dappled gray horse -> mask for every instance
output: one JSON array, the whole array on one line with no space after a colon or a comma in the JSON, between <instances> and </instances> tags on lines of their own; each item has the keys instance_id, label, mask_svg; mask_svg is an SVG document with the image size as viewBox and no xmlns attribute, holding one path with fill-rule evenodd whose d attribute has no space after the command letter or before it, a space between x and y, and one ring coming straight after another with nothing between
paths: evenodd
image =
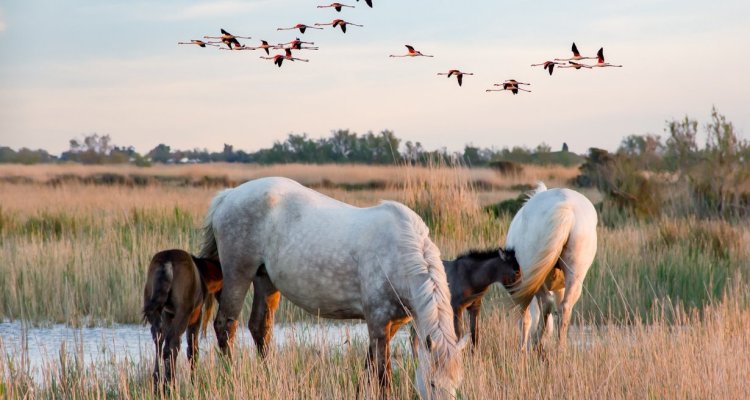
<instances>
[{"instance_id":1,"label":"dappled gray horse","mask_svg":"<svg viewBox=\"0 0 750 400\"><path fill-rule=\"evenodd\" d=\"M313 315L336 319L362 319L366 321L370 340L367 363L385 389L391 383L389 342L400 326L413 318L420 338L416 382L421 395L426 398L452 398L460 379L462 370L460 353L465 341L458 342L454 331L449 289L438 249L428 237L428 229L422 220L410 209L396 202L384 202L375 207L359 208L340 202L285 178L263 178L220 192L211 203L204 232L202 257L221 260L224 278L219 307L214 325L221 349L225 352L231 347L243 301L251 283L255 279L256 293L251 319L253 337L262 341L260 348L265 350L279 293Z\"/></svg>"}]
</instances>

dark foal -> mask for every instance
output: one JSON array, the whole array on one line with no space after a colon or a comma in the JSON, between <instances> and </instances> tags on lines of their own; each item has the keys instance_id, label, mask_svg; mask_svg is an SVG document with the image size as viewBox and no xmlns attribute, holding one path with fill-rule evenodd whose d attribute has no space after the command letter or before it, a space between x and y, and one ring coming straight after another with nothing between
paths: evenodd
<instances>
[{"instance_id":1,"label":"dark foal","mask_svg":"<svg viewBox=\"0 0 750 400\"><path fill-rule=\"evenodd\" d=\"M470 329L473 352L479 341L479 331L478 320L483 297L493 283L499 282L510 292L513 286L520 278L520 269L513 250L494 249L480 251L472 250L451 261L443 261L451 295L451 304L454 315L454 327L457 337L463 337L463 312L468 310L470 318ZM417 339L412 328L412 340Z\"/></svg>"},{"instance_id":2,"label":"dark foal","mask_svg":"<svg viewBox=\"0 0 750 400\"><path fill-rule=\"evenodd\" d=\"M479 333L478 320L483 297L493 283L501 283L509 292L520 277L520 269L513 250L493 249L492 250L478 251L472 250L451 261L443 261L451 294L451 303L454 313L454 326L457 336L461 337L463 333L463 312L468 309L470 319L470 330L473 349L479 343Z\"/></svg>"},{"instance_id":3,"label":"dark foal","mask_svg":"<svg viewBox=\"0 0 750 400\"><path fill-rule=\"evenodd\" d=\"M144 291L144 301L143 312L144 320L150 323L152 336L156 350L156 359L153 373L154 389L158 390L160 380L159 359L163 358L166 383L171 383L174 378L174 364L179 351L181 335L187 330L187 354L192 370L195 365L195 360L198 350L198 335L202 324L204 332L210 318L216 294L222 288L222 270L218 262L197 258L182 250L165 250L154 255L148 268L147 279Z\"/></svg>"}]
</instances>

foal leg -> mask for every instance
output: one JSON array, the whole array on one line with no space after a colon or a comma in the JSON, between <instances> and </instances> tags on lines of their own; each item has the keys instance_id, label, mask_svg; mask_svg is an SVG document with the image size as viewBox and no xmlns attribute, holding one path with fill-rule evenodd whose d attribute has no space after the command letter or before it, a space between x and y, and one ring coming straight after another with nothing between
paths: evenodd
<instances>
[{"instance_id":1,"label":"foal leg","mask_svg":"<svg viewBox=\"0 0 750 400\"><path fill-rule=\"evenodd\" d=\"M463 335L463 315L465 308L460 306L454 308L454 328L456 335L456 337L461 338Z\"/></svg>"},{"instance_id":2,"label":"foal leg","mask_svg":"<svg viewBox=\"0 0 750 400\"><path fill-rule=\"evenodd\" d=\"M479 320L478 322L481 307L482 299L480 298L470 305L468 309L470 317L470 328L472 344L471 351L474 352L479 343ZM457 337L461 340L461 334L460 336L457 331Z\"/></svg>"},{"instance_id":3,"label":"foal leg","mask_svg":"<svg viewBox=\"0 0 750 400\"><path fill-rule=\"evenodd\" d=\"M259 353L264 359L267 355L273 329L274 316L279 304L280 296L279 290L275 287L266 273L261 269L253 281L254 290L254 294L250 318L248 322L248 326Z\"/></svg>"},{"instance_id":4,"label":"foal leg","mask_svg":"<svg viewBox=\"0 0 750 400\"><path fill-rule=\"evenodd\" d=\"M176 315L171 324L167 326L163 354L165 369L165 374L166 384L172 384L174 381L174 371L176 360L178 355L181 342L181 335L186 331L189 320L189 315Z\"/></svg>"},{"instance_id":5,"label":"foal leg","mask_svg":"<svg viewBox=\"0 0 750 400\"><path fill-rule=\"evenodd\" d=\"M152 338L154 342L155 348L155 362L154 369L152 375L154 392L158 391L159 385L161 379L160 374L160 360L162 357L162 348L164 341L164 333L162 328L161 317L159 320L152 323L151 330Z\"/></svg>"},{"instance_id":6,"label":"foal leg","mask_svg":"<svg viewBox=\"0 0 750 400\"><path fill-rule=\"evenodd\" d=\"M197 307L190 319L191 323L187 326L187 356L190 363L191 373L194 371L197 357L199 352L199 334L202 317L202 305Z\"/></svg>"}]
</instances>

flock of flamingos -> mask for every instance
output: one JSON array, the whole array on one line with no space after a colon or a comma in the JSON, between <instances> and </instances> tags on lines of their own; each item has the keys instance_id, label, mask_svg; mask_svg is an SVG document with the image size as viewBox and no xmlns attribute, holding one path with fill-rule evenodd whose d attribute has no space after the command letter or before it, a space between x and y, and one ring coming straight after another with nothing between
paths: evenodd
<instances>
[{"instance_id":1,"label":"flock of flamingos","mask_svg":"<svg viewBox=\"0 0 750 400\"><path fill-rule=\"evenodd\" d=\"M272 45L266 40L260 40L259 46L248 46L240 43L239 39L251 39L251 37L234 35L221 28L221 36L204 36L208 41L194 39L189 42L177 42L182 45L194 45L204 48L211 46L226 50L238 51L247 50L264 50L267 55L259 58L270 60L280 68L285 60L292 61L308 62L310 60L293 56L292 51L305 50L318 50L318 47L304 45L312 45L316 43L302 41L298 37L289 42ZM560 68L589 69L607 67L622 67L622 65L609 64L605 61L603 47L598 50L596 57L582 56L574 42L572 48L573 57L565 58L558 58L540 63L531 65L532 67L541 66L552 75L555 67ZM310 25L299 23L292 27L278 28L276 30L298 30L302 35L309 29L323 29L322 26L339 27L343 33L347 33L347 25L360 27L364 26L336 18L327 23L317 23ZM509 91L515 95L521 91L528 92L532 91L521 87L530 85L530 83L520 82L514 79L509 79L501 83L495 83L491 89L487 89L486 92ZM457 69L450 69L446 72L437 73L449 77L456 76L458 86L462 86L464 76L475 74ZM405 45L408 53L395 55L389 57L434 57L417 50L411 45ZM318 8L332 8L340 13L344 8L355 8L355 6L335 2L327 5L319 5ZM271 50L284 50L284 54L269 55ZM580 63L581 60L594 60L598 61L594 64L588 64ZM372 7L372 0L366 0L367 6ZM227 46L225 49L222 44Z\"/></svg>"}]
</instances>

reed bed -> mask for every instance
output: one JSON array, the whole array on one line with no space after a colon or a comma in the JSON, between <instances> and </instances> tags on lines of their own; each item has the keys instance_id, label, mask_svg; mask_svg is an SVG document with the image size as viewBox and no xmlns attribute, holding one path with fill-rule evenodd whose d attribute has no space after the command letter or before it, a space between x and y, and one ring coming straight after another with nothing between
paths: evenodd
<instances>
[{"instance_id":1,"label":"reed bed","mask_svg":"<svg viewBox=\"0 0 750 400\"><path fill-rule=\"evenodd\" d=\"M630 221L611 227L600 226L598 255L585 281L583 295L575 309L576 324L570 349L548 353L546 360L518 355L515 316L502 289L494 288L484 302L482 320L483 342L477 354L466 356L466 378L461 388L462 398L572 397L599 398L746 398L750 392L750 357L745 350L750 344L750 260L750 228L746 224L688 218L665 218L648 223ZM94 169L66 166L0 167L0 176L26 173L35 180L31 183L0 183L0 318L38 324L57 322L77 326L138 322L146 264L154 252L171 247L197 251L199 228L211 198L218 189L208 186L44 184L43 180L64 170L86 175ZM555 169L542 169L521 177L505 178L491 171L436 166L420 167L300 166L261 167L215 165L153 167L161 174L231 174L241 179L264 175L284 175L317 185L323 178L343 185L378 180L393 182L377 188L346 190L340 185L319 185L315 188L335 198L361 206L372 206L382 199L402 201L423 216L446 259L472 248L495 247L504 242L511 216L494 216L483 208L489 200L516 197L522 190L555 173L549 186L564 186L570 176ZM179 388L167 397L210 398L353 398L364 375L365 344L352 340L343 350L305 342L277 349L267 362L258 361L252 349L244 349L228 364L210 350L203 358L194 386L182 367ZM44 368L44 382L34 381L23 367L25 354L2 354L0 396L12 398L151 398L149 355L142 360L104 360L102 365L89 365L74 356L51 357ZM414 395L411 379L414 366L408 349L402 346L395 353L395 397L408 399ZM279 322L316 320L284 301L278 317ZM490 173L499 186L478 189L478 175ZM132 168L106 166L101 171ZM585 194L597 203L597 192Z\"/></svg>"},{"instance_id":2,"label":"reed bed","mask_svg":"<svg viewBox=\"0 0 750 400\"><path fill-rule=\"evenodd\" d=\"M748 299L746 293L743 298L724 299L707 306L702 313L682 313L675 319L656 318L647 323L636 318L630 325L611 323L593 326L580 323L572 330L569 348L549 350L543 359L534 354L522 355L517 350L517 329L510 314L498 310L483 314L483 341L475 354L464 354L464 378L459 390L459 399L511 398L595 398L618 399L643 398L675 399L696 398L706 399L747 398L750 394L750 357L745 350L750 345ZM202 399L229 398L256 398L260 399L303 398L309 399L356 398L358 389L363 398L377 398L374 388L368 386L363 364L366 344L355 339L346 343L332 343L328 337L317 337L309 341L275 348L265 361L258 359L253 348L240 348L231 361L218 356L212 348L203 352L192 384L184 352L178 360L177 386L169 393L162 393L155 397ZM88 364L78 352L66 356L63 348L60 355L50 355L39 372L42 378L35 381L23 367L24 354L13 354L0 360L0 369L4 378L0 392L6 398L65 398L89 399L112 398L153 398L150 376L152 354L145 354L137 360L102 359ZM394 398L414 398L414 360L404 340L394 346ZM657 315L666 315L668 306L662 305Z\"/></svg>"}]
</instances>

